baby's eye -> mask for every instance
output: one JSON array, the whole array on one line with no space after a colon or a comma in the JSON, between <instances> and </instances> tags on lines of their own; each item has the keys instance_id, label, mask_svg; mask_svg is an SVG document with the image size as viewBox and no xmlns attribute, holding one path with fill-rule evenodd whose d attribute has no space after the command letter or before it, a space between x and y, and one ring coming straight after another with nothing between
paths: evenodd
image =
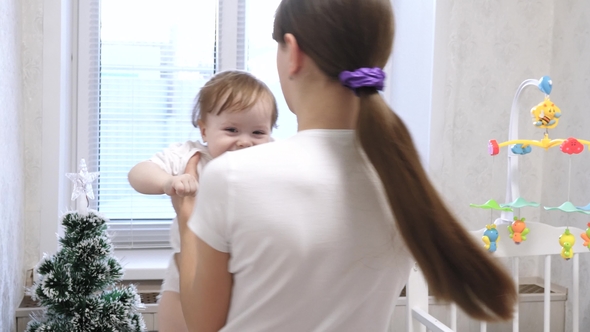
<instances>
[{"instance_id":1,"label":"baby's eye","mask_svg":"<svg viewBox=\"0 0 590 332\"><path fill-rule=\"evenodd\" d=\"M267 134L263 131L254 131L253 133L256 135L264 135Z\"/></svg>"},{"instance_id":2,"label":"baby's eye","mask_svg":"<svg viewBox=\"0 0 590 332\"><path fill-rule=\"evenodd\" d=\"M234 128L229 127L231 128L227 128L224 130L231 133L235 133L238 131L236 130L238 129Z\"/></svg>"}]
</instances>

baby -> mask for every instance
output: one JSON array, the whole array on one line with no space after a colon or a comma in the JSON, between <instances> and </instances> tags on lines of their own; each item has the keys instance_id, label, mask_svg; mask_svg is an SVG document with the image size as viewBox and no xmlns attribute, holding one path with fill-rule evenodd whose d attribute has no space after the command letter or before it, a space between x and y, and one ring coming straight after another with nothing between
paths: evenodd
<instances>
[{"instance_id":1,"label":"baby","mask_svg":"<svg viewBox=\"0 0 590 332\"><path fill-rule=\"evenodd\" d=\"M136 191L145 194L161 194L185 196L195 195L198 189L198 176L209 161L228 151L232 151L270 142L272 129L276 126L278 115L276 101L273 94L265 84L247 72L237 71L225 71L214 76L200 89L192 115L192 124L200 129L202 140L206 145L193 141L172 144L169 148L157 153L149 160L140 162L131 169L128 175L129 182ZM159 330L163 332L174 331L187 331L181 308L179 290L179 275L176 259L177 254L180 250L180 238L177 220L173 219L170 231L170 241L175 254L171 258L162 286L158 310ZM199 161L197 167L197 178L184 172L188 162L195 154L199 154Z\"/></svg>"}]
</instances>

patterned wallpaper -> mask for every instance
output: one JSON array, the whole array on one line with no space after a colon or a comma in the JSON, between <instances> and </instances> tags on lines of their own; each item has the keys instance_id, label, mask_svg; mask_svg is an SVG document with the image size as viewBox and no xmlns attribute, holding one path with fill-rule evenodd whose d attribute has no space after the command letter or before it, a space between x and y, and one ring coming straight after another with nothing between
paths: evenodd
<instances>
[{"instance_id":1,"label":"patterned wallpaper","mask_svg":"<svg viewBox=\"0 0 590 332\"><path fill-rule=\"evenodd\" d=\"M531 0L503 1L482 0L478 1L450 1L448 16L448 34L445 91L446 100L441 108L444 112L444 134L432 148L443 154L441 166L432 170L439 187L456 212L470 229L481 229L494 218L489 211L469 208L469 203L483 203L489 199L504 200L506 184L506 150L491 158L487 153L487 140L505 141L508 136L509 113L514 95L520 83L526 79L550 75L553 81L552 100L564 111L561 125L550 133L554 138L574 136L590 140L590 122L587 108L590 103L590 1L535 1ZM548 151L538 150L520 159L520 178L521 196L548 206L558 206L569 198L577 205L585 205L590 202L590 152L568 158L556 148ZM533 87L525 89L519 103L520 137L542 138L542 133L531 125L529 109L544 98L541 93ZM590 218L545 211L538 208L526 208L526 219L539 220L555 225L574 225L584 230ZM552 281L571 288L571 264L554 255L552 262ZM583 318L580 326L590 326L590 316L582 314L590 311L590 279L581 277L580 311ZM521 259L520 276L542 275L544 262L535 258ZM581 276L586 276L590 271L590 255L580 255ZM571 331L571 295L567 307L566 331ZM571 182L568 175L571 158Z\"/></svg>"},{"instance_id":2,"label":"patterned wallpaper","mask_svg":"<svg viewBox=\"0 0 590 332\"><path fill-rule=\"evenodd\" d=\"M0 331L12 331L14 327L14 309L20 300L22 294L23 276L23 267L22 263L24 238L24 196L23 151L24 141L22 106L21 40L21 19L20 2L16 0L9 0L0 2L0 60L0 103L1 107L0 130L0 192Z\"/></svg>"},{"instance_id":3,"label":"patterned wallpaper","mask_svg":"<svg viewBox=\"0 0 590 332\"><path fill-rule=\"evenodd\" d=\"M553 44L551 69L554 86L553 99L563 112L561 125L555 129L555 136L561 138L573 137L590 140L590 69L590 1L554 1L554 27L552 35ZM579 155L568 156L557 150L547 152L544 162L544 175L542 200L554 206L568 200L579 206L590 203L590 152L585 151ZM586 330L590 324L590 286L590 254L579 255L580 263L580 311L581 315L580 330ZM579 214L567 214L556 212L544 212L543 221L556 226L574 226L585 230L590 217ZM552 259L552 277L556 282L568 286L572 285L572 262L559 259ZM571 331L572 296L568 296L566 331ZM583 241L578 236L577 241Z\"/></svg>"},{"instance_id":4,"label":"patterned wallpaper","mask_svg":"<svg viewBox=\"0 0 590 332\"><path fill-rule=\"evenodd\" d=\"M502 202L505 196L506 178L506 155L504 150L496 157L490 157L487 152L487 143L489 139L507 140L510 109L515 92L521 82L529 78L537 78L550 73L552 20L541 22L532 18L539 17L552 18L552 6L537 6L533 16L530 1L454 1L450 7L448 27L447 69L445 86L444 121L444 134L433 148L443 153L441 168L432 170L444 195L455 211L470 229L480 229L498 217L487 210L469 208L470 203L481 204L492 198ZM533 153L520 161L521 167L528 170L521 177L521 194L528 199L538 202L541 198L542 182L537 180L542 178L542 153ZM524 91L521 100L520 135L532 137L535 128L523 124L531 123L528 113L529 106L537 103L542 94L532 89ZM521 275L534 275L537 269L535 260L522 260ZM532 220L539 217L539 211L531 210L527 217Z\"/></svg>"}]
</instances>

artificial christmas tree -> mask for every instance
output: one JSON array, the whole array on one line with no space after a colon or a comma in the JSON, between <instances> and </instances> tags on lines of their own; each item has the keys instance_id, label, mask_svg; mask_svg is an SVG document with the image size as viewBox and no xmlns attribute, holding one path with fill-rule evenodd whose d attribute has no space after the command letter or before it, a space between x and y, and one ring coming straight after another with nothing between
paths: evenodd
<instances>
[{"instance_id":1,"label":"artificial christmas tree","mask_svg":"<svg viewBox=\"0 0 590 332\"><path fill-rule=\"evenodd\" d=\"M55 255L43 258L37 269L38 279L29 291L33 299L38 301L45 309L42 316L33 318L27 327L27 331L85 332L144 331L145 325L141 315L138 311L142 306L139 295L133 285L121 287L116 285L122 278L122 267L113 255L113 248L106 230L108 220L95 211L86 209L88 200L93 198L91 182L97 177L97 173L88 173L84 160L80 161L79 173L71 173L67 175L74 183L74 191L71 200L77 200L78 211L66 213L62 221L64 228L64 236L59 239L61 248Z\"/></svg>"}]
</instances>

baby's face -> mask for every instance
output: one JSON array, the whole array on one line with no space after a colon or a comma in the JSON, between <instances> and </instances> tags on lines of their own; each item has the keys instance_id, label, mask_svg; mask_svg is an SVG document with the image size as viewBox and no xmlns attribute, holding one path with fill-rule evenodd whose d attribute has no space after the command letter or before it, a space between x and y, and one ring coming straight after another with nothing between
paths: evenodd
<instances>
[{"instance_id":1,"label":"baby's face","mask_svg":"<svg viewBox=\"0 0 590 332\"><path fill-rule=\"evenodd\" d=\"M232 151L241 149L264 143L270 142L271 138L272 105L264 98L260 98L258 102L248 109L240 111L235 111L227 110L218 115L214 114L208 114L205 122L199 124L203 140L207 143L211 156L215 158L227 151Z\"/></svg>"}]
</instances>

